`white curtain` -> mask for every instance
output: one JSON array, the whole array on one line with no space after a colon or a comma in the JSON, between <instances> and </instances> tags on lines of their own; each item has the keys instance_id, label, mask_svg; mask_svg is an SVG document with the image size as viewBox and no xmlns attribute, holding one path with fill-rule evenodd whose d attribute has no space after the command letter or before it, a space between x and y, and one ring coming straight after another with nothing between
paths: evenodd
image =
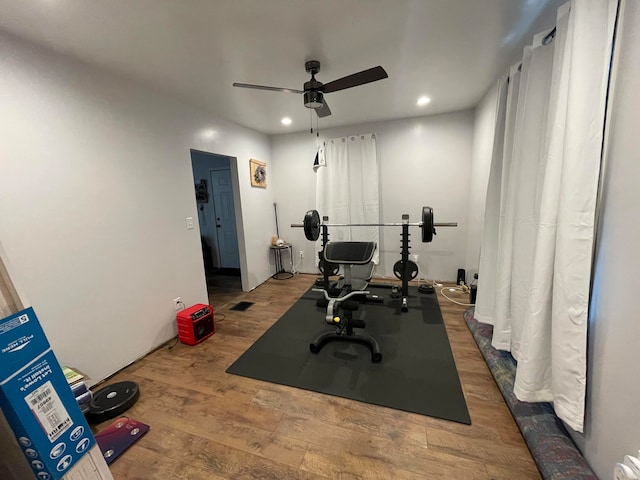
<instances>
[{"instance_id":1,"label":"white curtain","mask_svg":"<svg viewBox=\"0 0 640 480\"><path fill-rule=\"evenodd\" d=\"M327 140L324 151L325 165L316 169L316 208L322 216L329 216L329 223L379 223L379 188L376 139L374 134L365 134ZM355 240L360 241L372 241L380 244L379 227L329 227L330 240L337 241ZM379 253L377 249L373 261L377 264L379 260ZM318 250L322 249L319 239Z\"/></svg>"},{"instance_id":2,"label":"white curtain","mask_svg":"<svg viewBox=\"0 0 640 480\"><path fill-rule=\"evenodd\" d=\"M486 263L492 262L491 250L497 249L495 268L481 266L477 302L478 320L494 324L493 347L511 352L518 362L514 390L516 397L523 401L553 401L556 414L577 432L583 429L586 382L586 334L597 189L600 167L607 83L617 0L574 0L559 8L554 40L548 43L551 31L536 36L531 47L525 48L519 82L511 74L508 99L513 100L517 88L517 104L507 104L502 158L495 152L490 177L486 215L490 220L482 248L487 250Z\"/></svg>"},{"instance_id":3,"label":"white curtain","mask_svg":"<svg viewBox=\"0 0 640 480\"><path fill-rule=\"evenodd\" d=\"M501 233L501 245L503 249L498 258L498 276L496 290L499 294L496 299L496 313L492 345L497 349L510 350L515 359L519 361L527 297L530 287L531 255L533 248L533 235L535 228L535 214L536 180L541 157L550 87L550 80L553 61L554 44L543 45L542 41L549 32L543 32L535 37L532 47L526 47L521 69L521 75L509 173L506 191L505 227Z\"/></svg>"}]
</instances>

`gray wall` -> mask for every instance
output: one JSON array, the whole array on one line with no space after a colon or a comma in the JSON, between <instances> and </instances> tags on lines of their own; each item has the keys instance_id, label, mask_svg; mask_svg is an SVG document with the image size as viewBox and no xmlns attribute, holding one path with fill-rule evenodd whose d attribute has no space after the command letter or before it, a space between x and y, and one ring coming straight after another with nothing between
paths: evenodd
<instances>
[{"instance_id":1,"label":"gray wall","mask_svg":"<svg viewBox=\"0 0 640 480\"><path fill-rule=\"evenodd\" d=\"M239 234L243 287L248 291L271 276L268 247L273 229L273 189L251 189L249 181L249 158L270 161L269 137L231 123L129 81L0 33L0 129L3 133L0 145L0 240L11 265L13 282L38 315L60 362L79 368L96 382L128 364L177 334L172 298L180 296L187 305L207 301L199 228L186 230L186 217L197 218L190 154L190 148L237 157L236 179L242 179L236 208L245 212Z\"/></svg>"},{"instance_id":2,"label":"gray wall","mask_svg":"<svg viewBox=\"0 0 640 480\"><path fill-rule=\"evenodd\" d=\"M622 461L625 454L637 455L640 448L640 381L638 375L637 341L640 341L640 322L638 318L638 289L636 281L640 270L640 227L637 220L640 215L640 190L637 185L640 174L640 139L638 127L640 68L640 4L635 0L626 0L617 43L618 55L614 68L615 78L609 109L611 117L607 143L605 173L600 204L600 219L591 304L590 308L586 422L584 436L575 435L588 461L602 479L611 478L615 462Z\"/></svg>"},{"instance_id":3,"label":"gray wall","mask_svg":"<svg viewBox=\"0 0 640 480\"><path fill-rule=\"evenodd\" d=\"M467 284L473 280L473 274L478 272L479 261L483 230L486 199L488 180L492 157L496 115L496 107L498 88L498 82L487 92L474 111L474 123L473 146L470 183L468 195L468 228L466 254Z\"/></svg>"},{"instance_id":4,"label":"gray wall","mask_svg":"<svg viewBox=\"0 0 640 480\"><path fill-rule=\"evenodd\" d=\"M472 110L447 114L350 126L320 131L324 139L367 133L376 133L380 184L380 209L382 222L400 222L402 213L409 213L412 222L420 222L423 205L434 207L435 222L458 221L458 228L439 228L432 243L420 243L420 231L416 228L412 229L411 254L417 254L421 278L455 281L458 268L465 267L468 224L468 208L474 115ZM273 178L279 210L280 236L294 245L294 251L304 251L304 259L298 270L315 274L314 259L316 255L313 243L306 240L302 229L291 229L289 224L302 222L305 212L315 207L316 178L312 166L316 150L316 136L308 133L297 133L272 137ZM400 258L400 227L381 228L380 263L375 272L376 276L393 277L392 265Z\"/></svg>"}]
</instances>

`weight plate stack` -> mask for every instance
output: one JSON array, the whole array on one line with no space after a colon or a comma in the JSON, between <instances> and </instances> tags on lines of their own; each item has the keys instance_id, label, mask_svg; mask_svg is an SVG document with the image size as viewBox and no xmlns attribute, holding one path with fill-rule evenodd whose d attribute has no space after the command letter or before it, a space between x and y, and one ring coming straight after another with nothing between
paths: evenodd
<instances>
[{"instance_id":1,"label":"weight plate stack","mask_svg":"<svg viewBox=\"0 0 640 480\"><path fill-rule=\"evenodd\" d=\"M89 406L89 410L85 415L88 422L93 424L100 423L104 421L118 416L133 406L138 399L140 394L138 384L131 381L125 381L112 384L102 388L95 392Z\"/></svg>"}]
</instances>

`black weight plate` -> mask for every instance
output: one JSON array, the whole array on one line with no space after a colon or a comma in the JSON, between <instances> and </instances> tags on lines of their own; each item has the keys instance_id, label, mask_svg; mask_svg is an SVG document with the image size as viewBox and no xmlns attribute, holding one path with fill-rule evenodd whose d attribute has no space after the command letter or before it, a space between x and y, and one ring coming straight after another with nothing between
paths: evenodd
<instances>
[{"instance_id":1,"label":"black weight plate","mask_svg":"<svg viewBox=\"0 0 640 480\"><path fill-rule=\"evenodd\" d=\"M123 382L115 383L100 389L94 393L89 409L85 416L88 422L93 424L102 422L118 416L133 406L138 399L140 394L138 384L131 381L125 381Z\"/></svg>"},{"instance_id":2,"label":"black weight plate","mask_svg":"<svg viewBox=\"0 0 640 480\"><path fill-rule=\"evenodd\" d=\"M398 261L394 264L393 269L394 274L398 279L402 280L406 271L407 280L412 280L416 278L419 272L418 266L414 261L408 260L406 266L404 270L402 261Z\"/></svg>"},{"instance_id":3,"label":"black weight plate","mask_svg":"<svg viewBox=\"0 0 640 480\"><path fill-rule=\"evenodd\" d=\"M433 216L433 210L431 207L425 206L422 211L422 242L427 243L432 241L435 230Z\"/></svg>"},{"instance_id":4,"label":"black weight plate","mask_svg":"<svg viewBox=\"0 0 640 480\"><path fill-rule=\"evenodd\" d=\"M319 238L320 234L320 219L319 214L317 210L309 210L305 215L303 223L304 231L306 238L311 241L315 241Z\"/></svg>"}]
</instances>

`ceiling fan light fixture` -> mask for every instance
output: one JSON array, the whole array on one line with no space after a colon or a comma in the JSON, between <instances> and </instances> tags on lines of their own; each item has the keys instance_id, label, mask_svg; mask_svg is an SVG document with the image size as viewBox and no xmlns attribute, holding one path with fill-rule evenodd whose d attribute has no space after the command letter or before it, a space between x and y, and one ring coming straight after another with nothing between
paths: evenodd
<instances>
[{"instance_id":1,"label":"ceiling fan light fixture","mask_svg":"<svg viewBox=\"0 0 640 480\"><path fill-rule=\"evenodd\" d=\"M233 83L233 87L247 88L288 93L304 94L304 104L306 108L314 109L319 118L325 117L332 114L331 110L323 98L323 93L330 93L348 89L380 80L388 78L386 71L380 66L378 66L342 77L325 84L315 79L315 75L320 71L320 62L315 60L305 61L305 68L307 72L311 74L311 78L304 84L303 90L299 90L262 85L241 83Z\"/></svg>"},{"instance_id":2,"label":"ceiling fan light fixture","mask_svg":"<svg viewBox=\"0 0 640 480\"><path fill-rule=\"evenodd\" d=\"M323 93L315 90L311 90L304 93L304 103L305 107L315 109L322 107L324 103L323 98Z\"/></svg>"}]
</instances>

